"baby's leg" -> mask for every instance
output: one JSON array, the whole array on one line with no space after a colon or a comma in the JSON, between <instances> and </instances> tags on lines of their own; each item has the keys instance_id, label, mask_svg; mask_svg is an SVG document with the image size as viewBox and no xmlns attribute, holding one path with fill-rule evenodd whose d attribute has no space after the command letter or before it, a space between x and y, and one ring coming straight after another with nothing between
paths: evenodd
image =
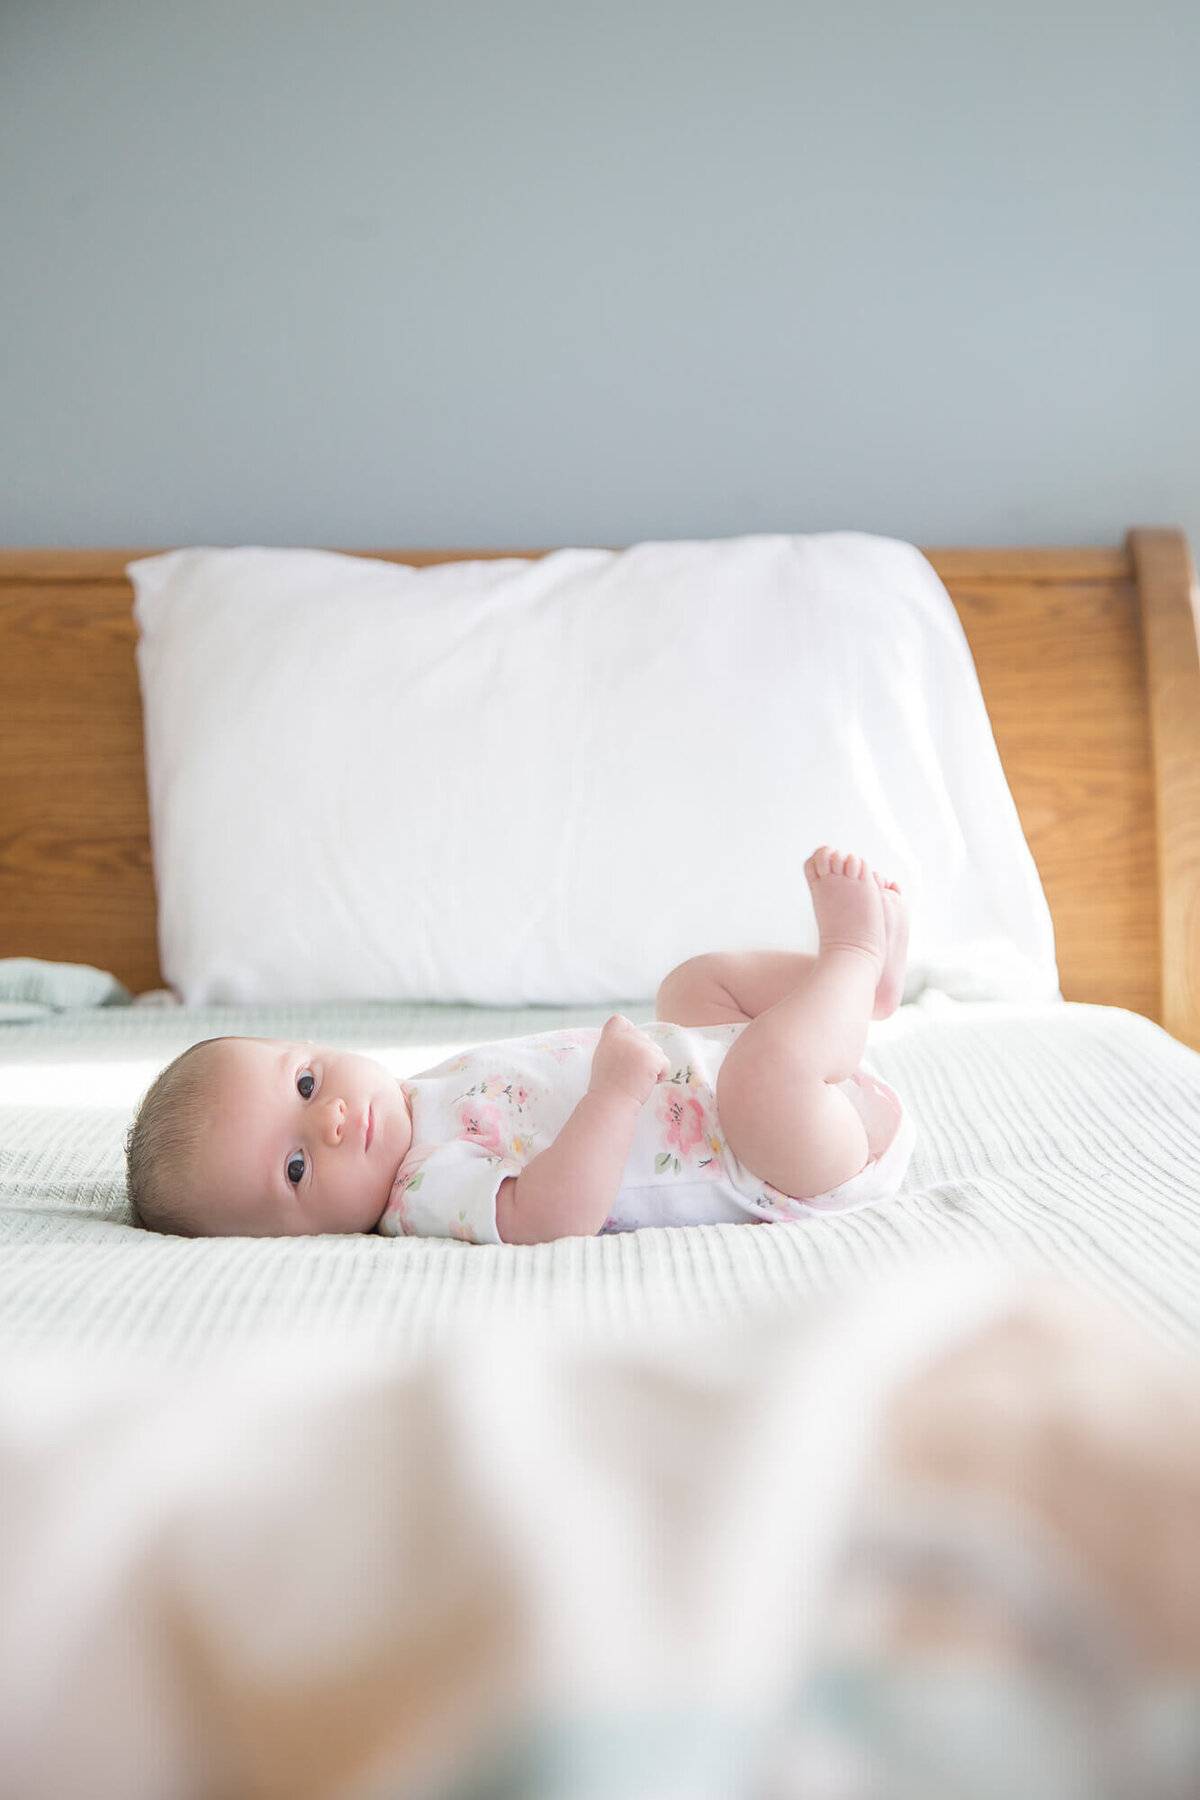
<instances>
[{"instance_id":1,"label":"baby's leg","mask_svg":"<svg viewBox=\"0 0 1200 1800\"><path fill-rule=\"evenodd\" d=\"M672 970L660 986L656 999L656 1019L694 1026L747 1022L793 991L808 974L817 960L812 955L795 952L714 952L692 957Z\"/></svg>"},{"instance_id":2,"label":"baby's leg","mask_svg":"<svg viewBox=\"0 0 1200 1800\"><path fill-rule=\"evenodd\" d=\"M817 959L808 953L778 951L712 952L692 957L672 970L660 985L656 1000L656 1019L683 1025L699 1026L749 1022L789 995L806 979ZM872 1018L890 1018L902 1000L908 935L907 910L898 886L877 876L885 924L885 956L873 1003Z\"/></svg>"},{"instance_id":3,"label":"baby's leg","mask_svg":"<svg viewBox=\"0 0 1200 1800\"><path fill-rule=\"evenodd\" d=\"M723 1135L738 1158L756 1176L795 1199L811 1198L843 1183L864 1169L869 1153L865 1127L857 1111L836 1085L855 1072L862 1058L884 962L887 940L880 886L863 860L823 847L805 864L819 930L819 952L797 987L751 1021L731 1047L717 1078L717 1104Z\"/></svg>"}]
</instances>

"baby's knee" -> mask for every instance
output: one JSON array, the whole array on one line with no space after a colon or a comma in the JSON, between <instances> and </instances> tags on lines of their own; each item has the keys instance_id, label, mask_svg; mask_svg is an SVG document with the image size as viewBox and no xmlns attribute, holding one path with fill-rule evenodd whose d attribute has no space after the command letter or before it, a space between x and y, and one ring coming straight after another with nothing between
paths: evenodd
<instances>
[{"instance_id":1,"label":"baby's knee","mask_svg":"<svg viewBox=\"0 0 1200 1800\"><path fill-rule=\"evenodd\" d=\"M714 958L710 952L688 958L670 971L660 984L657 991L655 1011L657 1020L681 1024L691 1023L698 1005L703 1006L717 997L728 998L713 972Z\"/></svg>"}]
</instances>

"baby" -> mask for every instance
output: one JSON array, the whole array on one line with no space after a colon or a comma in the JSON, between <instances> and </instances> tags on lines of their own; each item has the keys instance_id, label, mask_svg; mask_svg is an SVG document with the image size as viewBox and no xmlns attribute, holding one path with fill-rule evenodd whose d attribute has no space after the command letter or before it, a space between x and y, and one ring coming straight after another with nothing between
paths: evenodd
<instances>
[{"instance_id":1,"label":"baby","mask_svg":"<svg viewBox=\"0 0 1200 1800\"><path fill-rule=\"evenodd\" d=\"M599 1028L558 1031L485 1045L402 1082L372 1058L302 1043L232 1037L197 1044L165 1069L145 1096L127 1139L129 1191L140 1224L183 1235L295 1235L367 1232L455 1237L471 1242L526 1244L647 1225L794 1220L810 1212L860 1207L896 1192L913 1148L913 1129L895 1092L860 1068L870 1020L889 1016L901 1002L908 920L901 892L858 858L822 846L805 865L819 932L818 953L717 953L691 958L669 974L657 993L656 1021L641 1029L619 1014Z\"/></svg>"}]
</instances>

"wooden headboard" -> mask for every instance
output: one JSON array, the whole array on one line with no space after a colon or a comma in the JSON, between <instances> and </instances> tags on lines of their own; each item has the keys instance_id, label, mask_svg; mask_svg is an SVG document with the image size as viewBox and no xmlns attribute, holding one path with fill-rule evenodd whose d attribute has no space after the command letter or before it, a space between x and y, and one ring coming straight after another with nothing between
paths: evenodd
<instances>
[{"instance_id":1,"label":"wooden headboard","mask_svg":"<svg viewBox=\"0 0 1200 1800\"><path fill-rule=\"evenodd\" d=\"M1045 550L935 549L926 552L951 594L968 635L1003 763L1053 914L1065 997L1130 1008L1158 1020L1181 1039L1200 1047L1200 696L1195 575L1185 538L1174 530L1134 530L1121 548ZM113 971L135 992L161 985L143 767L142 730L127 561L146 551L0 550L0 954L88 962ZM360 551L415 566L471 556L541 555L542 551Z\"/></svg>"}]
</instances>

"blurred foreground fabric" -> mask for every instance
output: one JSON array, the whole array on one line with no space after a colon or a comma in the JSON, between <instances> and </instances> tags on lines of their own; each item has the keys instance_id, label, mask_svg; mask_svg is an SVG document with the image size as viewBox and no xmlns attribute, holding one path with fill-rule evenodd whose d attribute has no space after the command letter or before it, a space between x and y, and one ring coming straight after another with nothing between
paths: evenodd
<instances>
[{"instance_id":1,"label":"blurred foreground fabric","mask_svg":"<svg viewBox=\"0 0 1200 1800\"><path fill-rule=\"evenodd\" d=\"M1023 1295L1015 1277L955 1265L920 1268L849 1298L759 1311L738 1324L654 1330L562 1345L545 1328L490 1324L430 1357L329 1340L259 1346L193 1370L25 1356L0 1369L0 1789L28 1800L383 1800L942 1800L1023 1795L1028 1800L1181 1800L1200 1791L1200 1381L1195 1368L1124 1320L1057 1288Z\"/></svg>"}]
</instances>

